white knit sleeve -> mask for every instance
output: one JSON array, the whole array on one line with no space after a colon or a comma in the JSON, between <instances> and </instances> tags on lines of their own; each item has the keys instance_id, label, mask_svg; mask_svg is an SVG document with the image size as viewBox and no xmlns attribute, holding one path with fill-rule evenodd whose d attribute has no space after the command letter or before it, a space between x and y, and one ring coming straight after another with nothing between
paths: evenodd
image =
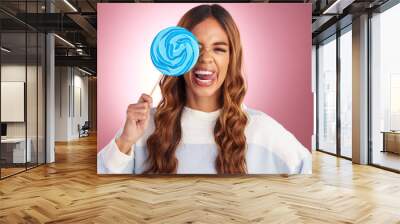
<instances>
[{"instance_id":1,"label":"white knit sleeve","mask_svg":"<svg viewBox=\"0 0 400 224\"><path fill-rule=\"evenodd\" d=\"M134 145L131 150L130 155L125 154L120 151L115 141L119 137L122 132L122 129L118 131L115 137L111 140L109 144L104 147L97 155L97 168L98 174L134 174Z\"/></svg>"},{"instance_id":2,"label":"white knit sleeve","mask_svg":"<svg viewBox=\"0 0 400 224\"><path fill-rule=\"evenodd\" d=\"M265 131L263 136L266 147L273 151L276 156L280 158L286 165L288 174L311 174L312 170L312 157L310 151L288 130L281 124L270 116L264 114L259 117L258 123L263 127L259 129Z\"/></svg>"}]
</instances>

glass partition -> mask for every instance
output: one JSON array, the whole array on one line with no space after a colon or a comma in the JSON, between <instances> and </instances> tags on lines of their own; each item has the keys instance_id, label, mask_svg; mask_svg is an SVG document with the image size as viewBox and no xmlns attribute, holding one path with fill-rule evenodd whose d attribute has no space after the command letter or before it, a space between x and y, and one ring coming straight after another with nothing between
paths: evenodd
<instances>
[{"instance_id":1,"label":"glass partition","mask_svg":"<svg viewBox=\"0 0 400 224\"><path fill-rule=\"evenodd\" d=\"M0 11L0 44L1 48L0 65L1 96L0 100L1 122L0 167L0 177L1 179L39 165L45 163L45 60L46 58L45 47L46 42L45 35L35 28L15 18L17 17L24 16L26 12L31 13L45 13L44 6L45 1L0 1L0 7L11 10L15 13L4 13L4 11Z\"/></svg>"},{"instance_id":2,"label":"glass partition","mask_svg":"<svg viewBox=\"0 0 400 224\"><path fill-rule=\"evenodd\" d=\"M1 34L1 45L2 49L1 64L1 108L0 106L2 131L1 148L2 168L1 173L3 178L19 172L26 170L26 162L31 162L31 152L28 147L27 151L26 132L26 81L27 69L26 62L27 58L26 45L26 32L4 33Z\"/></svg>"},{"instance_id":3,"label":"glass partition","mask_svg":"<svg viewBox=\"0 0 400 224\"><path fill-rule=\"evenodd\" d=\"M37 123L38 121L37 116L38 104L37 100L38 96L37 94L38 90L37 86L38 74L38 47L37 49L38 41L38 36L36 32L28 32L27 35L27 73L27 82L26 80L27 88L27 97L26 101L27 107L26 106L27 118L27 150L30 151L30 160L27 164L28 168L36 166L38 162L38 151L37 136L38 128Z\"/></svg>"}]
</instances>

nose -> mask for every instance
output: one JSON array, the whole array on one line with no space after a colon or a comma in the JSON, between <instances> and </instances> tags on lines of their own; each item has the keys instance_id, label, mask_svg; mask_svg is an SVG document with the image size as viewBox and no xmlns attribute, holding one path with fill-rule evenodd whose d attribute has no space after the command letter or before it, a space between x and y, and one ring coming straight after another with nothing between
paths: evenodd
<instances>
[{"instance_id":1,"label":"nose","mask_svg":"<svg viewBox=\"0 0 400 224\"><path fill-rule=\"evenodd\" d=\"M200 50L199 62L204 63L211 63L213 60L213 58L211 54L210 54L208 49L204 48Z\"/></svg>"}]
</instances>

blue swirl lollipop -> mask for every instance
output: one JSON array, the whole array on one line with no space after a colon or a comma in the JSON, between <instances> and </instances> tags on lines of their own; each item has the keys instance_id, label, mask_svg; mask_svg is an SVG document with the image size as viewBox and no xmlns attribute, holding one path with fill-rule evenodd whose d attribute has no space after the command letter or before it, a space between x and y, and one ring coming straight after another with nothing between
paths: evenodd
<instances>
[{"instance_id":1,"label":"blue swirl lollipop","mask_svg":"<svg viewBox=\"0 0 400 224\"><path fill-rule=\"evenodd\" d=\"M173 26L162 30L157 34L152 43L150 52L151 54L151 59L156 68L164 75L177 76L183 75L193 68L197 61L199 56L199 47L198 42L196 38L191 32L184 28L177 26Z\"/></svg>"}]
</instances>

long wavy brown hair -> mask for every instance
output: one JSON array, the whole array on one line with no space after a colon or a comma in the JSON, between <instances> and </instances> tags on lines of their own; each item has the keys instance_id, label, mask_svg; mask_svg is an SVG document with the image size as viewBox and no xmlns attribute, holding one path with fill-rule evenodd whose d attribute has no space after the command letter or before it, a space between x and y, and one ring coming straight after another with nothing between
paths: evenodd
<instances>
[{"instance_id":1,"label":"long wavy brown hair","mask_svg":"<svg viewBox=\"0 0 400 224\"><path fill-rule=\"evenodd\" d=\"M221 87L222 89L220 99L221 107L221 112L216 122L214 130L214 137L218 150L218 155L215 162L215 168L219 174L242 174L247 173L246 161L245 157L247 148L245 133L244 132L248 119L241 107L246 91L246 87L244 78L242 74L242 50L238 28L230 14L222 7L216 4L211 5L201 5L191 9L180 19L178 26L191 30L198 24L210 17L216 19L227 34L229 40L230 54L229 63L226 77ZM147 140L147 148L148 156L147 163L148 167L145 173L171 174L177 173L178 162L175 153L182 136L182 132L180 120L186 101L186 91L185 82L183 76L178 77L164 76L159 83L162 95L162 99L157 107L154 118L155 124L155 131Z\"/></svg>"}]
</instances>

